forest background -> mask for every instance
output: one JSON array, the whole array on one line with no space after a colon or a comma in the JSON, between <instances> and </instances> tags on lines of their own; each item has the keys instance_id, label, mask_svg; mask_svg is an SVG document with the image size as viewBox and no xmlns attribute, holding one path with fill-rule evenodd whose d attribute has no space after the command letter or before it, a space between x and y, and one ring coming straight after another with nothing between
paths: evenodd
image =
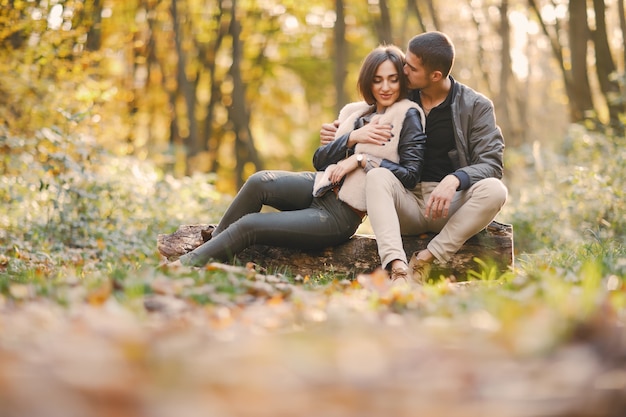
<instances>
[{"instance_id":1,"label":"forest background","mask_svg":"<svg viewBox=\"0 0 626 417\"><path fill-rule=\"evenodd\" d=\"M6 415L51 415L47 400L58 405L59 415L102 415L115 406L134 415L158 415L157 406L206 409L208 402L220 409L260 415L258 409L227 401L230 395L265 399L268 415L303 415L304 403L319 411L316 395L326 395L326 416L344 409L356 386L390 401L349 403L364 415L414 415L416 408L433 415L570 415L596 407L596 415L621 415L625 399L626 213L625 70L626 17L623 0L480 1L348 0L327 1L162 0L0 0L0 329L5 336L0 342L0 410ZM317 276L265 275L214 267L178 277L157 269L156 234L173 232L179 224L215 222L246 177L260 169L310 170L322 123L333 121L340 106L357 98L355 78L363 56L379 43L395 43L403 49L412 35L438 29L452 37L457 53L453 77L492 98L506 142L504 178L511 198L498 219L514 225L516 265L509 274L500 275L486 265L470 278L492 285L460 293L444 278L418 291L388 298L362 292L354 282L325 272ZM254 343L232 345L219 342L312 327L319 333L301 333L302 340L254 339ZM411 403L401 396L417 375L434 383ZM406 352L410 348L448 363L414 362L411 355L398 355L391 364L379 352ZM264 378L277 372L277 363L290 369L290 379L281 373L267 386ZM410 332L396 334L399 319ZM404 339L409 334L424 334L420 340ZM299 347L285 357L285 345ZM392 374L397 385L382 383ZM295 396L285 403L285 391Z\"/></svg>"}]
</instances>

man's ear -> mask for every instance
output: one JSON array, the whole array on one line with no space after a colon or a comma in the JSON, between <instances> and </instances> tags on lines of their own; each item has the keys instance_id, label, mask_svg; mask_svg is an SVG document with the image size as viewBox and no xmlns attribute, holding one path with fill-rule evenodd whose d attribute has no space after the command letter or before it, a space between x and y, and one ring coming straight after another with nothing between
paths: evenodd
<instances>
[{"instance_id":1,"label":"man's ear","mask_svg":"<svg viewBox=\"0 0 626 417\"><path fill-rule=\"evenodd\" d=\"M434 70L436 71L431 72L430 77L431 77L431 81L436 82L440 81L443 77L443 75L441 71Z\"/></svg>"}]
</instances>

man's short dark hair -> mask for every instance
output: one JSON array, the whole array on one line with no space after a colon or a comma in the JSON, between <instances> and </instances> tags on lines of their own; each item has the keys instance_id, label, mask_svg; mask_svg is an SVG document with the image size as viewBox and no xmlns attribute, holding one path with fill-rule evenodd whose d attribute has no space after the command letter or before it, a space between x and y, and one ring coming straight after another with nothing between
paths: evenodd
<instances>
[{"instance_id":1,"label":"man's short dark hair","mask_svg":"<svg viewBox=\"0 0 626 417\"><path fill-rule=\"evenodd\" d=\"M384 62L388 60L393 64L398 74L400 86L400 94L399 99L407 98L408 83L405 75L403 69L405 61L403 51L395 45L381 45L368 54L364 60L360 70L357 85L359 91L364 100L370 105L376 102L375 98L372 92L372 88L377 69Z\"/></svg>"},{"instance_id":2,"label":"man's short dark hair","mask_svg":"<svg viewBox=\"0 0 626 417\"><path fill-rule=\"evenodd\" d=\"M422 65L429 71L440 71L445 78L449 75L454 62L455 54L454 45L448 36L441 32L433 31L420 34L413 37L408 44L408 51L414 55L421 59Z\"/></svg>"}]
</instances>

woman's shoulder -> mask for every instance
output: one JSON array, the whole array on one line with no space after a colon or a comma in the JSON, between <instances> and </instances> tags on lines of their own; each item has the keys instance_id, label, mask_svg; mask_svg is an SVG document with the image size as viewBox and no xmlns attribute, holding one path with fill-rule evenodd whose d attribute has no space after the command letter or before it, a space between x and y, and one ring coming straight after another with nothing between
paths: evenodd
<instances>
[{"instance_id":1,"label":"woman's shoulder","mask_svg":"<svg viewBox=\"0 0 626 417\"><path fill-rule=\"evenodd\" d=\"M360 116L372 108L373 107L364 101L360 101L356 102L352 102L345 105L340 111L338 118L340 122L348 118L350 115L357 114L357 116Z\"/></svg>"}]
</instances>

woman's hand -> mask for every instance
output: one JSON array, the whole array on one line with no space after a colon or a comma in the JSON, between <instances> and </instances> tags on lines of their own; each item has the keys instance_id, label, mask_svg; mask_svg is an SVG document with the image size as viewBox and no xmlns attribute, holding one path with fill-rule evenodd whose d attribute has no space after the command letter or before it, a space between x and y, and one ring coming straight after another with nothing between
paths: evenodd
<instances>
[{"instance_id":1,"label":"woman's hand","mask_svg":"<svg viewBox=\"0 0 626 417\"><path fill-rule=\"evenodd\" d=\"M349 173L353 171L358 168L358 162L355 155L351 155L351 156L339 162L335 165L326 169L330 170L329 171L329 180L333 183L338 183Z\"/></svg>"},{"instance_id":2,"label":"woman's hand","mask_svg":"<svg viewBox=\"0 0 626 417\"><path fill-rule=\"evenodd\" d=\"M378 119L374 119L371 123L367 124L362 127L351 132L348 142L348 147L352 147L358 143L369 143L383 146L391 140L392 134L391 130L393 125L389 124L380 124Z\"/></svg>"}]
</instances>

